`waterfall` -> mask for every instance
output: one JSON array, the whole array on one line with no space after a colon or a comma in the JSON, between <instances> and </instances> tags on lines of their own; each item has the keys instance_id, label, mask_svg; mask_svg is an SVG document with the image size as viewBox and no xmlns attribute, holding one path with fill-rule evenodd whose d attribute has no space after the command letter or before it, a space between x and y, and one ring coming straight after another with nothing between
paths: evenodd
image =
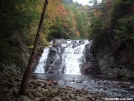
<instances>
[{"instance_id":1,"label":"waterfall","mask_svg":"<svg viewBox=\"0 0 134 101\"><path fill-rule=\"evenodd\" d=\"M35 70L35 73L44 73L45 71L45 67L47 59L49 52L49 47L45 48L41 57L37 66Z\"/></svg>"},{"instance_id":2,"label":"waterfall","mask_svg":"<svg viewBox=\"0 0 134 101\"><path fill-rule=\"evenodd\" d=\"M83 44L79 44L80 40L75 40L75 41L71 43L69 42L68 41L69 45L69 46L65 48L65 49L62 55L62 66L61 64L62 68L61 66L62 69L64 65L64 73L67 74L81 74L80 71L80 63L81 65L84 61L84 52L85 46L88 42L89 43L86 39ZM76 45L76 44L79 46L74 47L72 47Z\"/></svg>"},{"instance_id":3,"label":"waterfall","mask_svg":"<svg viewBox=\"0 0 134 101\"><path fill-rule=\"evenodd\" d=\"M59 45L50 48L49 46L49 48L45 48L41 57L39 61L39 63L36 68L35 73L46 73L44 72L51 73L57 73L72 74L76 74L80 75L81 74L80 69L81 63L82 65L85 61L85 45L90 44L91 44L91 41L85 40L66 40L66 43L65 41ZM45 65L48 69L48 71L45 71Z\"/></svg>"}]
</instances>

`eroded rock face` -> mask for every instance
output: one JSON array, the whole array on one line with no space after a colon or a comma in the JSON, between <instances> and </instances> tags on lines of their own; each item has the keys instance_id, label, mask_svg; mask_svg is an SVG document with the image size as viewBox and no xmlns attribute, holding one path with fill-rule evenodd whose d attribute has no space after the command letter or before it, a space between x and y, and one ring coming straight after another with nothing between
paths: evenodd
<instances>
[{"instance_id":1,"label":"eroded rock face","mask_svg":"<svg viewBox=\"0 0 134 101\"><path fill-rule=\"evenodd\" d=\"M80 69L82 74L93 75L100 74L100 72L99 67L94 55L94 52L92 44L87 44L85 47L85 62L86 63L82 64L81 69Z\"/></svg>"},{"instance_id":2,"label":"eroded rock face","mask_svg":"<svg viewBox=\"0 0 134 101\"><path fill-rule=\"evenodd\" d=\"M83 74L85 74L90 75L88 74L92 75L96 75L100 73L99 70L98 66L93 62L87 62L83 64L81 68L81 73Z\"/></svg>"},{"instance_id":3,"label":"eroded rock face","mask_svg":"<svg viewBox=\"0 0 134 101\"><path fill-rule=\"evenodd\" d=\"M89 44L88 43L85 47L85 58L86 62L92 61L90 62L94 61L95 63L95 58L93 48L93 46Z\"/></svg>"},{"instance_id":4,"label":"eroded rock face","mask_svg":"<svg viewBox=\"0 0 134 101\"><path fill-rule=\"evenodd\" d=\"M62 39L54 39L53 41L53 45L54 46L50 47L50 51L47 59L46 66L46 72L49 73L60 73L59 68L60 70L60 66L62 61L61 56L65 48L66 47L68 46L64 45L67 41L68 40Z\"/></svg>"},{"instance_id":5,"label":"eroded rock face","mask_svg":"<svg viewBox=\"0 0 134 101\"><path fill-rule=\"evenodd\" d=\"M129 78L130 77L134 77L134 72L133 74L134 68L133 70L134 64L134 41L132 40L130 40L124 39L116 35L115 30L116 29L112 28L108 30L108 33L104 33L104 35L96 40L93 45L94 45L95 49L95 52L94 52L100 68L102 74L107 75L121 77L125 77Z\"/></svg>"},{"instance_id":6,"label":"eroded rock face","mask_svg":"<svg viewBox=\"0 0 134 101\"><path fill-rule=\"evenodd\" d=\"M62 38L60 39L54 39L53 42L53 46L59 46L64 43L66 43L66 40Z\"/></svg>"},{"instance_id":7,"label":"eroded rock face","mask_svg":"<svg viewBox=\"0 0 134 101\"><path fill-rule=\"evenodd\" d=\"M51 47L50 50L47 60L46 65L46 71L49 73L58 73L59 68L60 69L61 60L60 56L61 58L61 54L62 52L60 48L61 47Z\"/></svg>"}]
</instances>

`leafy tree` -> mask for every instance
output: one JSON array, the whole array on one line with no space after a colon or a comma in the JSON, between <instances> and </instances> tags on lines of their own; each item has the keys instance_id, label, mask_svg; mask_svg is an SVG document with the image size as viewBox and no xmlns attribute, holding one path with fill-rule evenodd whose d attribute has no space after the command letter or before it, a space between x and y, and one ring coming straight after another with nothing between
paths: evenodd
<instances>
[{"instance_id":1,"label":"leafy tree","mask_svg":"<svg viewBox=\"0 0 134 101\"><path fill-rule=\"evenodd\" d=\"M71 3L73 4L65 5L65 6L67 10L68 11L66 16L63 20L63 26L66 31L68 36L70 37L68 38L72 38L76 37L75 33L76 35L76 19L75 21L76 17L76 12L78 11L75 3Z\"/></svg>"},{"instance_id":2,"label":"leafy tree","mask_svg":"<svg viewBox=\"0 0 134 101\"><path fill-rule=\"evenodd\" d=\"M14 63L20 66L21 67L24 61L21 57L21 52L25 49L22 49L22 41L26 43L30 43L31 44L32 42L30 38L27 38L30 36L29 31L30 27L30 23L31 23L39 18L38 15L38 10L34 9L39 3L38 0L11 0L13 1L5 0L1 0L1 4L0 15L1 18L0 23L1 28L0 33L0 54L1 58L0 60L1 62L9 65Z\"/></svg>"},{"instance_id":3,"label":"leafy tree","mask_svg":"<svg viewBox=\"0 0 134 101\"><path fill-rule=\"evenodd\" d=\"M1 1L2 5L2 9L0 10L1 20L1 24L2 22L1 26L2 32L5 34L0 36L2 37L0 38L6 37L4 36L10 35L17 31L22 31L26 26L27 28L29 24L34 20L36 19L34 18L38 18L38 11L33 9L35 6L32 6L36 4L36 6L38 2L34 0L30 1L32 0L12 0L12 2L11 2L7 0L3 0ZM15 30L12 30L13 29Z\"/></svg>"},{"instance_id":4,"label":"leafy tree","mask_svg":"<svg viewBox=\"0 0 134 101\"><path fill-rule=\"evenodd\" d=\"M86 6L83 6L77 3L73 3L71 4L65 5L65 6L68 11L68 13L66 17L63 22L63 25L66 31L70 38L74 39L85 38L87 34L88 29L89 21L87 17L86 8L87 10Z\"/></svg>"},{"instance_id":5,"label":"leafy tree","mask_svg":"<svg viewBox=\"0 0 134 101\"><path fill-rule=\"evenodd\" d=\"M77 16L77 23L76 21L77 25L76 23L78 31L80 32L80 36L81 38L85 38L86 36L87 31L88 27L89 26L86 12L82 11L80 14L78 11Z\"/></svg>"},{"instance_id":6,"label":"leafy tree","mask_svg":"<svg viewBox=\"0 0 134 101\"><path fill-rule=\"evenodd\" d=\"M62 25L60 26L52 26L52 30L53 29L56 31L52 31L48 36L48 40L52 40L56 38L56 39L60 38L64 38L67 39L68 37L68 35L67 35L65 30L63 26Z\"/></svg>"},{"instance_id":7,"label":"leafy tree","mask_svg":"<svg viewBox=\"0 0 134 101\"><path fill-rule=\"evenodd\" d=\"M102 12L100 8L101 8L100 4L99 6L97 0L94 0L93 3L93 7L91 7L87 10L90 10L88 12L88 16L90 19L89 18L90 22L89 29L88 28L89 38L90 40L94 40L94 41L98 39L100 36L101 38L102 33L102 29L104 20L102 16L103 13Z\"/></svg>"},{"instance_id":8,"label":"leafy tree","mask_svg":"<svg viewBox=\"0 0 134 101\"><path fill-rule=\"evenodd\" d=\"M53 0L55 1L51 0L50 0L47 11L46 12L46 20L44 21L43 30L43 31L46 36L46 38L50 40L56 36L58 36L58 35L54 35L57 34L58 34L58 33L56 33L61 31L57 31L60 30L62 28L63 30L62 24L63 26L63 20L66 15L67 15L67 11L65 7L62 5L60 0ZM60 33L59 34L59 35L60 37L60 35L64 33Z\"/></svg>"},{"instance_id":9,"label":"leafy tree","mask_svg":"<svg viewBox=\"0 0 134 101\"><path fill-rule=\"evenodd\" d=\"M102 20L99 18L95 18L91 19L93 20L90 26L89 33L89 39L95 40L99 38L102 34Z\"/></svg>"},{"instance_id":10,"label":"leafy tree","mask_svg":"<svg viewBox=\"0 0 134 101\"><path fill-rule=\"evenodd\" d=\"M128 1L124 0L116 0L116 1L114 0L114 3L112 8L110 12L110 16L111 20L110 19L110 24L115 26L116 34L123 38L128 39L134 39L134 34L132 33L134 33L133 29L134 31L134 24L133 26L134 20L134 15L133 11L134 3L132 0L126 0Z\"/></svg>"},{"instance_id":11,"label":"leafy tree","mask_svg":"<svg viewBox=\"0 0 134 101\"><path fill-rule=\"evenodd\" d=\"M92 8L89 8L89 12L90 11L88 14L90 18L89 34L89 38L94 40L98 40L99 37L100 39L102 35L108 36L106 35L108 34L107 31L109 27L110 26L108 22L110 18L109 13L108 13L112 6L111 5L111 0L102 0L102 2L100 4L96 2L98 1L96 0L94 2L94 4Z\"/></svg>"}]
</instances>

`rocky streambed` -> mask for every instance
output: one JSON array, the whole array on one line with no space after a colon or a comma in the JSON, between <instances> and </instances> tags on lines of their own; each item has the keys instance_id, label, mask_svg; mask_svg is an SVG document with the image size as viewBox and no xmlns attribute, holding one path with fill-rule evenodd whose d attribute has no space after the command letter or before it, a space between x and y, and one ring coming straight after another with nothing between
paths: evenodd
<instances>
[{"instance_id":1,"label":"rocky streambed","mask_svg":"<svg viewBox=\"0 0 134 101\"><path fill-rule=\"evenodd\" d=\"M6 69L2 72L0 72L0 101L106 101L106 98L132 98L134 95L134 84L132 81L128 81L116 79L112 77L99 76L81 75L77 75L51 74L43 74L45 73L39 74L32 74L29 83L29 87L27 91L27 94L24 96L18 94L22 77L23 74L21 74L20 70L16 70L18 69L14 66L10 66L12 67L5 67ZM133 99L129 100L130 101Z\"/></svg>"},{"instance_id":2,"label":"rocky streambed","mask_svg":"<svg viewBox=\"0 0 134 101\"><path fill-rule=\"evenodd\" d=\"M99 101L103 101L105 100L103 96L98 93L99 94L89 94L88 90L84 89L77 89L73 87L69 86L59 87L59 82L54 80L39 80L35 81L31 81L30 83L31 85L31 89L28 90L28 96L32 99L36 101L93 101L97 100Z\"/></svg>"},{"instance_id":3,"label":"rocky streambed","mask_svg":"<svg viewBox=\"0 0 134 101\"><path fill-rule=\"evenodd\" d=\"M39 87L40 90L36 90L39 92L41 92L41 95L43 91L41 90L45 89L43 90L50 92L48 93L48 97L45 96L45 101L47 101L47 98L51 101L51 100L54 101L106 101L106 98L132 98L134 95L134 82L132 81L123 80L112 77L87 75L71 75L59 74L61 75L55 74L32 74L31 77L35 79L43 79L40 81L36 81L38 82L42 82L41 85L43 85ZM55 92L57 93L52 93ZM34 84L33 82L32 84ZM38 87L36 88L38 89ZM50 96L51 94L51 98Z\"/></svg>"}]
</instances>

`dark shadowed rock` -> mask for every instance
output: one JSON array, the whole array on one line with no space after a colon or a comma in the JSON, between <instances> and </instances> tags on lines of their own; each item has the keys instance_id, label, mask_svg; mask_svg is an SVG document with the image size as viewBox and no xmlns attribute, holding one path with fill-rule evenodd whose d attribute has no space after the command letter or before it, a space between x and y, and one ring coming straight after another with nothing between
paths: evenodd
<instances>
[{"instance_id":1,"label":"dark shadowed rock","mask_svg":"<svg viewBox=\"0 0 134 101\"><path fill-rule=\"evenodd\" d=\"M86 45L85 48L85 60L86 62L82 64L81 69L80 70L82 74L95 75L100 73L100 70L97 62L95 58L94 53L93 47L91 43L90 43Z\"/></svg>"},{"instance_id":2,"label":"dark shadowed rock","mask_svg":"<svg viewBox=\"0 0 134 101\"><path fill-rule=\"evenodd\" d=\"M91 62L87 62L83 64L81 68L82 69L80 69L82 74L93 75L99 74L100 72L98 67L95 63Z\"/></svg>"}]
</instances>

